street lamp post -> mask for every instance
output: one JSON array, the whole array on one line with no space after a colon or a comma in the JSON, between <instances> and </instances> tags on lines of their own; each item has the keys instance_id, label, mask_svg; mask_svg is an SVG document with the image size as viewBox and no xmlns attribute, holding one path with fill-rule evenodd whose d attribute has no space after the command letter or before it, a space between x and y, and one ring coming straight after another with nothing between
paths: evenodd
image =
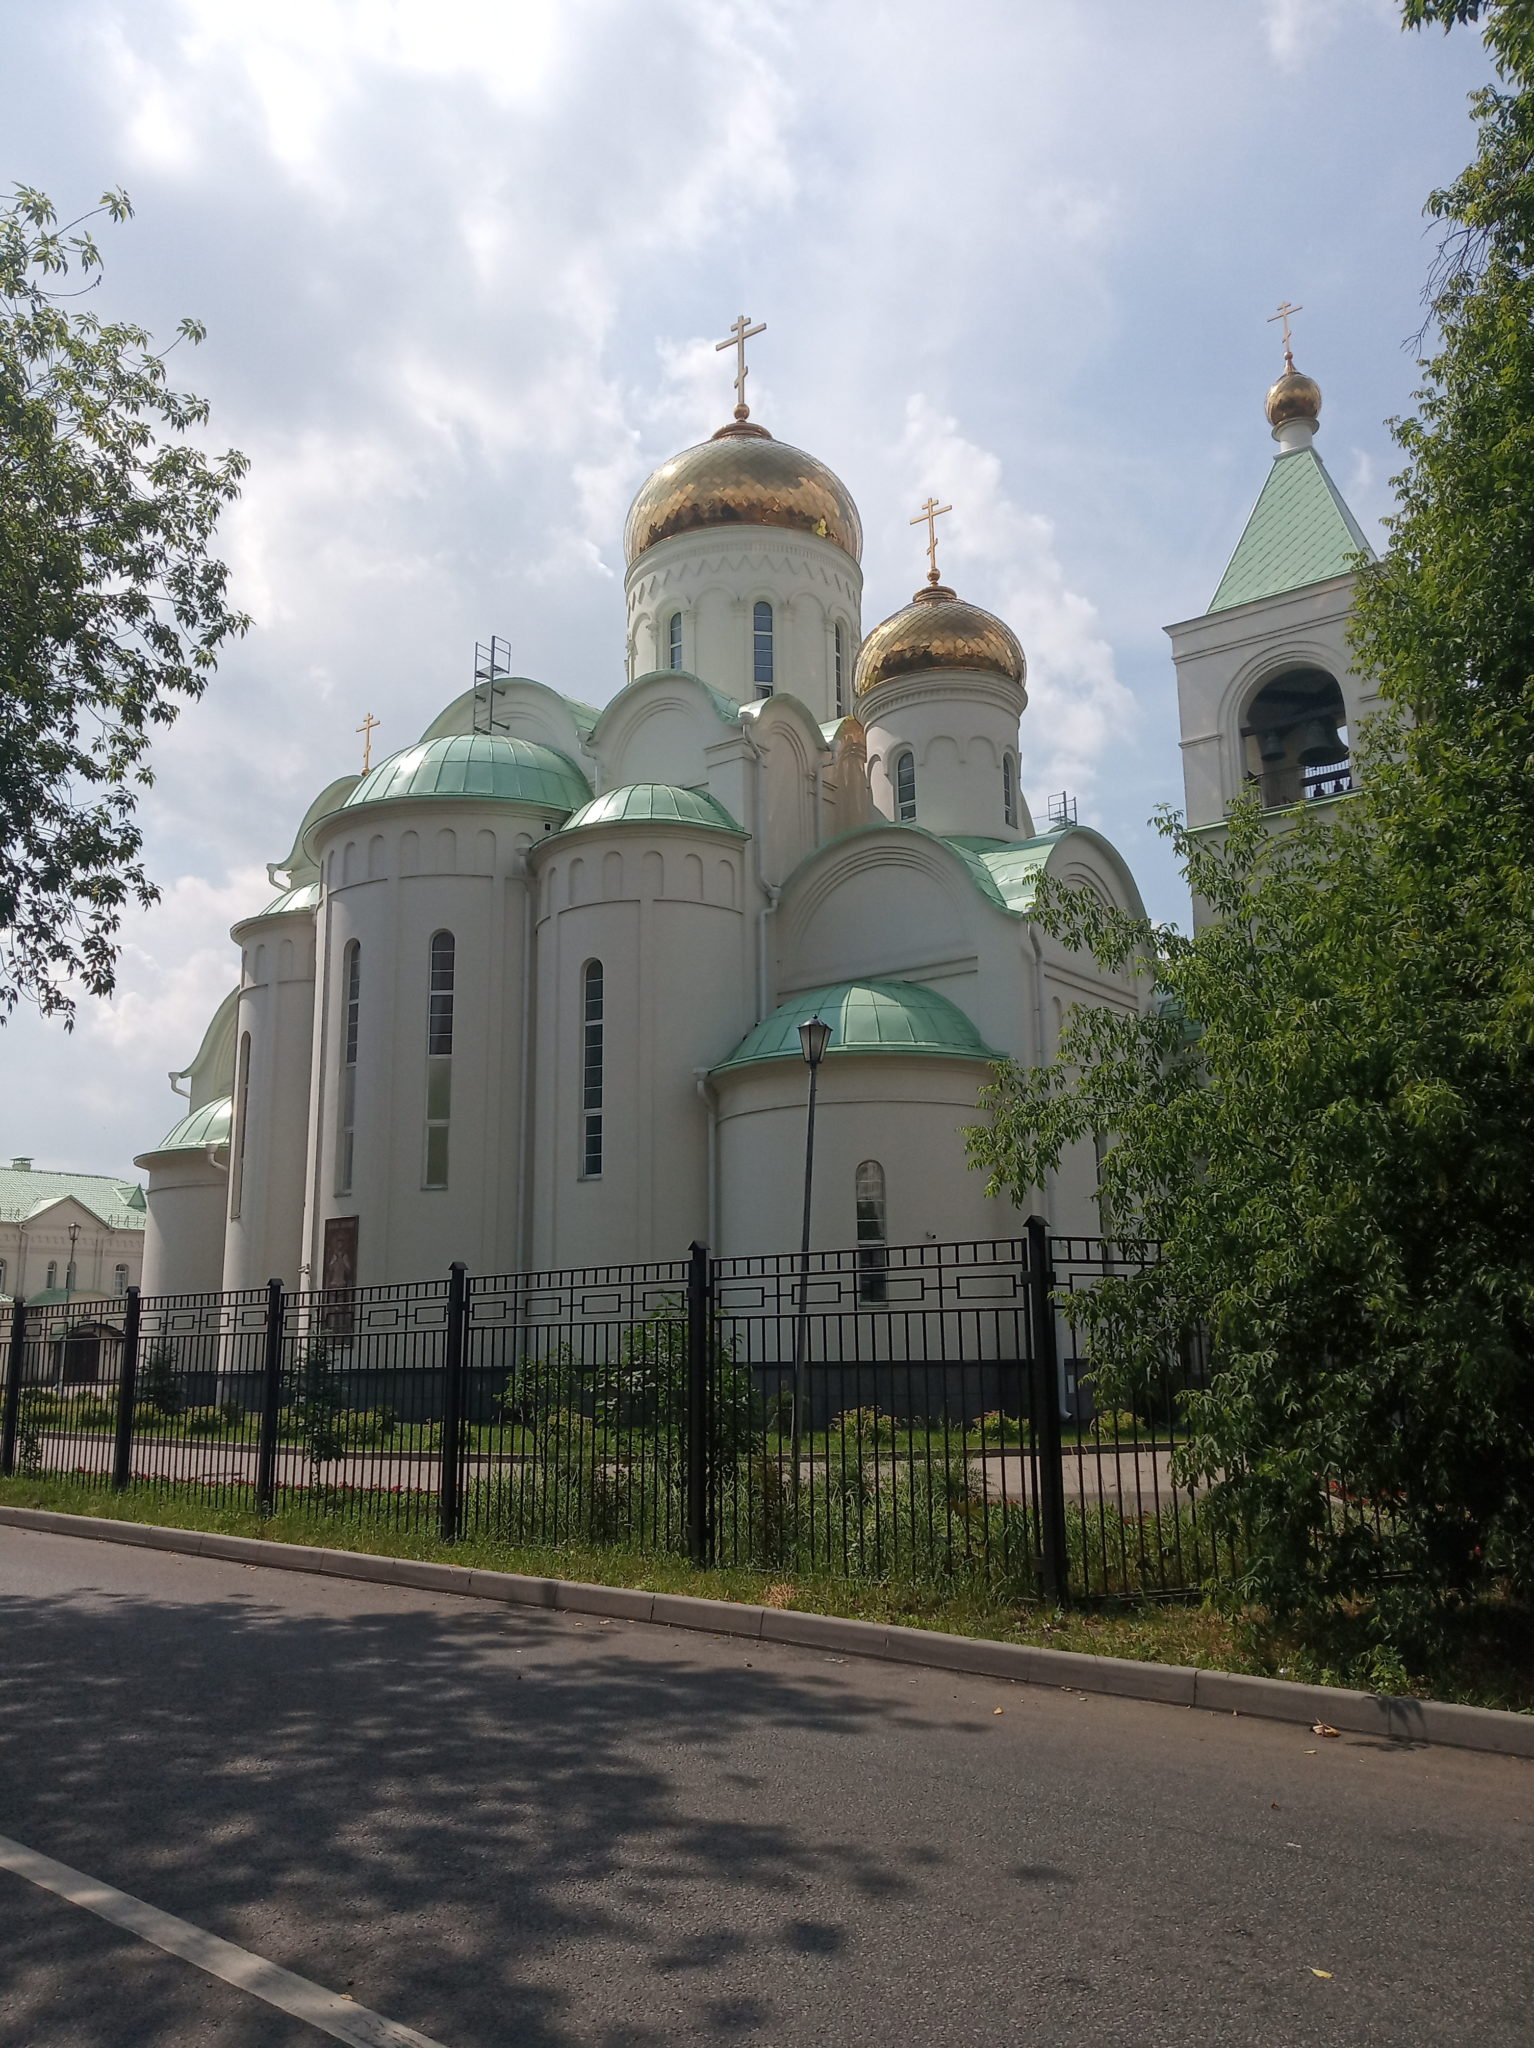
<instances>
[{"instance_id":1,"label":"street lamp post","mask_svg":"<svg viewBox=\"0 0 1534 2048\"><path fill-rule=\"evenodd\" d=\"M804 1385L807 1350L808 1313L807 1296L810 1251L815 1117L819 1066L831 1039L831 1027L817 1016L798 1025L803 1057L809 1068L803 1212L794 1348L792 1444L792 1487L796 1502L801 1484L801 1454L804 1414Z\"/></svg>"}]
</instances>

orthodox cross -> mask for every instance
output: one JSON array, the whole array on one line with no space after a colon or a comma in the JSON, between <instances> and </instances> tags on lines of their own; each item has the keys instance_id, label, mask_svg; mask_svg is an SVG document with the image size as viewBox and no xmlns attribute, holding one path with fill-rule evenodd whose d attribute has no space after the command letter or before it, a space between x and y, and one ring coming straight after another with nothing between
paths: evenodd
<instances>
[{"instance_id":1,"label":"orthodox cross","mask_svg":"<svg viewBox=\"0 0 1534 2048\"><path fill-rule=\"evenodd\" d=\"M373 730L381 725L381 721L376 718L369 712L360 726L354 730L365 735L365 744L363 770L364 775L369 772L371 759L371 739Z\"/></svg>"},{"instance_id":2,"label":"orthodox cross","mask_svg":"<svg viewBox=\"0 0 1534 2048\"><path fill-rule=\"evenodd\" d=\"M908 522L915 527L925 523L928 529L927 551L929 560L928 582L935 587L940 580L936 562L936 518L950 512L954 508L950 505L939 505L934 497L929 496L919 514Z\"/></svg>"},{"instance_id":3,"label":"orthodox cross","mask_svg":"<svg viewBox=\"0 0 1534 2048\"><path fill-rule=\"evenodd\" d=\"M718 353L734 346L737 352L737 373L734 381L737 397L735 417L742 420L748 417L749 411L745 398L745 386L748 370L745 358L745 344L748 339L766 331L766 322L749 326L749 317L741 313L733 324L728 337L715 345Z\"/></svg>"},{"instance_id":4,"label":"orthodox cross","mask_svg":"<svg viewBox=\"0 0 1534 2048\"><path fill-rule=\"evenodd\" d=\"M1268 317L1267 325L1282 320L1282 325L1286 370L1291 372L1294 368L1291 341L1290 316L1305 309L1286 301L1281 303L1274 315Z\"/></svg>"}]
</instances>

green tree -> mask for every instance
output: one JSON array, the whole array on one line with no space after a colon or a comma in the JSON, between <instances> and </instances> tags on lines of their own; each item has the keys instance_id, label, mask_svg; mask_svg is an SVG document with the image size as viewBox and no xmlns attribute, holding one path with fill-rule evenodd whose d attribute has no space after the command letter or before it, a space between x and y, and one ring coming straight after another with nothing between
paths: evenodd
<instances>
[{"instance_id":1,"label":"green tree","mask_svg":"<svg viewBox=\"0 0 1534 2048\"><path fill-rule=\"evenodd\" d=\"M310 1462L316 1485L321 1467L341 1457L347 1448L345 1397L332 1340L322 1332L309 1337L292 1372L288 1404L288 1426Z\"/></svg>"},{"instance_id":2,"label":"green tree","mask_svg":"<svg viewBox=\"0 0 1534 2048\"><path fill-rule=\"evenodd\" d=\"M165 360L142 328L65 306L79 291L60 288L71 272L97 283L101 259L84 218L61 229L47 197L22 187L0 204L0 1022L22 998L72 1024L74 983L96 996L112 993L123 907L158 900L141 858L136 791L150 782L149 736L203 691L221 645L249 623L225 602L227 571L208 551L219 512L237 493L247 462L235 450L211 460L188 439L209 417L205 401L169 388ZM120 223L132 212L125 194L105 194L99 210ZM196 344L202 326L184 319L179 337Z\"/></svg>"},{"instance_id":3,"label":"green tree","mask_svg":"<svg viewBox=\"0 0 1534 2048\"><path fill-rule=\"evenodd\" d=\"M181 1413L185 1404L184 1386L176 1370L174 1354L170 1346L162 1343L151 1348L139 1369L135 1393L137 1404L166 1419L173 1418Z\"/></svg>"},{"instance_id":4,"label":"green tree","mask_svg":"<svg viewBox=\"0 0 1534 2048\"><path fill-rule=\"evenodd\" d=\"M1135 1407L1165 1374L1191 1326L1209 1330L1218 1369L1208 1390L1188 1396L1188 1474L1209 1484L1209 1513L1247 1536L1241 1595L1289 1617L1362 1610L1378 1637L1421 1655L1456 1607L1495 1577L1534 1595L1534 582L1534 8L1407 0L1408 23L1483 18L1501 82L1475 99L1478 155L1462 177L1428 203L1445 232L1429 293L1433 342L1415 417L1395 425L1407 462L1387 556L1360 577L1354 644L1389 707L1362 746L1363 790L1326 821L1310 816L1276 837L1248 800L1215 845L1165 818L1189 883L1216 921L1194 938L1147 928L1059 888L1047 887L1037 915L1052 934L1155 979L1162 1002L1144 1019L1077 1012L1051 1069L1000 1074L973 1156L1022 1201L1073 1142L1111 1131L1102 1189L1105 1230L1159 1240L1160 1260L1108 1278L1080 1307L1104 1401Z\"/></svg>"}]
</instances>

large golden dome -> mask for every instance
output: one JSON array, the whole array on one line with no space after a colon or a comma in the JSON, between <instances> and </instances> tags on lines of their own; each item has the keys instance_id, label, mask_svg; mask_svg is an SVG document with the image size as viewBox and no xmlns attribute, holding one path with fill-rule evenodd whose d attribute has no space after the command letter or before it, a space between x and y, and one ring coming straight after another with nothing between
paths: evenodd
<instances>
[{"instance_id":1,"label":"large golden dome","mask_svg":"<svg viewBox=\"0 0 1534 2048\"><path fill-rule=\"evenodd\" d=\"M630 507L625 529L625 555L630 565L651 546L675 534L732 526L770 526L811 533L835 543L856 560L861 555L862 533L858 511L846 488L831 470L812 456L777 440L754 422L737 421L721 429L711 439L682 451L653 472Z\"/></svg>"},{"instance_id":2,"label":"large golden dome","mask_svg":"<svg viewBox=\"0 0 1534 2048\"><path fill-rule=\"evenodd\" d=\"M1021 685L1026 679L1026 660L1020 642L1003 621L979 607L959 600L951 588L937 583L917 592L911 604L889 617L867 635L858 656L855 687L860 696L891 678L937 670L993 672Z\"/></svg>"},{"instance_id":3,"label":"large golden dome","mask_svg":"<svg viewBox=\"0 0 1534 2048\"><path fill-rule=\"evenodd\" d=\"M1319 385L1313 379L1294 368L1291 359L1285 371L1269 390L1265 408L1269 423L1275 430L1289 419L1300 417L1317 420L1321 408L1322 397Z\"/></svg>"}]
</instances>

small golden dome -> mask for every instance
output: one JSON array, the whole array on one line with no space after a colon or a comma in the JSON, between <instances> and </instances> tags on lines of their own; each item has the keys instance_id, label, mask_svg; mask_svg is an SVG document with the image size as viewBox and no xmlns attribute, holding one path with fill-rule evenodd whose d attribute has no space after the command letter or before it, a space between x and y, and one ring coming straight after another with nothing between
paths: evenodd
<instances>
[{"instance_id":1,"label":"small golden dome","mask_svg":"<svg viewBox=\"0 0 1534 2048\"><path fill-rule=\"evenodd\" d=\"M835 543L855 560L861 558L862 532L858 511L847 489L829 468L812 456L779 441L754 422L737 420L703 442L680 452L653 472L632 503L625 527L625 555L629 566L652 545L675 534L729 526L770 526L811 533Z\"/></svg>"},{"instance_id":2,"label":"small golden dome","mask_svg":"<svg viewBox=\"0 0 1534 2048\"><path fill-rule=\"evenodd\" d=\"M979 607L960 600L949 586L930 584L915 594L912 603L876 626L864 640L857 661L855 688L860 696L891 678L937 670L958 670L994 673L1020 684L1026 680L1026 660L1020 642L1003 621Z\"/></svg>"},{"instance_id":3,"label":"small golden dome","mask_svg":"<svg viewBox=\"0 0 1534 2048\"><path fill-rule=\"evenodd\" d=\"M1322 397L1319 385L1311 378L1294 368L1291 359L1285 371L1270 389L1266 402L1266 415L1271 426L1276 429L1286 421L1295 418L1317 419L1321 408Z\"/></svg>"}]
</instances>

